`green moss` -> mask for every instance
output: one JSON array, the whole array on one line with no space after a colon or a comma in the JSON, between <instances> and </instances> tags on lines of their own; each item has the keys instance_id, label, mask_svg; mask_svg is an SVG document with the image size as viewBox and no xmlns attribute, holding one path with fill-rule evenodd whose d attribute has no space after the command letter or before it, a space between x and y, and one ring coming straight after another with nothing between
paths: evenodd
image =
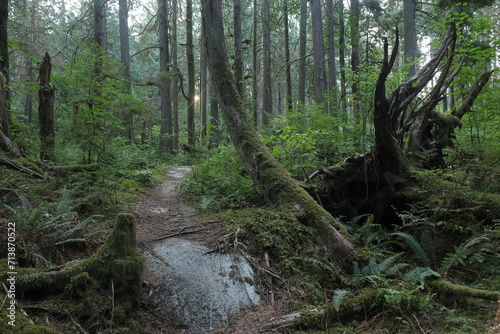
<instances>
[{"instance_id":1,"label":"green moss","mask_svg":"<svg viewBox=\"0 0 500 334\"><path fill-rule=\"evenodd\" d=\"M497 301L500 297L500 292L473 288L461 285L454 284L450 282L442 280L434 281L429 283L432 288L439 292L453 295L458 298L469 297L478 298L488 300Z\"/></svg>"},{"instance_id":2,"label":"green moss","mask_svg":"<svg viewBox=\"0 0 500 334\"><path fill-rule=\"evenodd\" d=\"M2 307L0 310L0 319L2 319L2 327L1 332L8 334L59 334L62 333L52 328L46 326L36 325L32 324L28 318L21 312L17 308L13 316L7 308L8 307ZM1 299L4 300L5 296L0 294Z\"/></svg>"},{"instance_id":3,"label":"green moss","mask_svg":"<svg viewBox=\"0 0 500 334\"><path fill-rule=\"evenodd\" d=\"M275 210L255 209L245 209L226 213L219 215L226 228L240 228L239 238L249 238L253 241L257 248L257 252L261 255L265 252L271 253L270 255L276 258L284 260L293 256L305 250L310 250L313 246L311 240L313 231L298 222L296 218L289 213Z\"/></svg>"},{"instance_id":4,"label":"green moss","mask_svg":"<svg viewBox=\"0 0 500 334\"><path fill-rule=\"evenodd\" d=\"M111 286L118 295L122 293L135 300L140 292L142 272L142 258L136 247L135 217L130 214L118 214L114 229L104 244L88 259L46 272L33 270L18 277L18 288L25 294L32 293L56 294L63 291L69 284L69 294L74 293L82 283L93 285L90 276L96 282L100 288L108 290Z\"/></svg>"},{"instance_id":5,"label":"green moss","mask_svg":"<svg viewBox=\"0 0 500 334\"><path fill-rule=\"evenodd\" d=\"M500 195L496 194L482 192L474 190L469 187L450 182L442 178L438 172L423 170L413 173L419 183L419 188L416 190L422 198L427 199L430 207L452 210L461 209L460 216L455 219L458 222L466 223L466 219L464 219L464 215L469 214L476 220L467 225L477 225L476 222L481 221L485 224L491 223L495 216L493 213L498 209L498 203L500 203Z\"/></svg>"}]
</instances>

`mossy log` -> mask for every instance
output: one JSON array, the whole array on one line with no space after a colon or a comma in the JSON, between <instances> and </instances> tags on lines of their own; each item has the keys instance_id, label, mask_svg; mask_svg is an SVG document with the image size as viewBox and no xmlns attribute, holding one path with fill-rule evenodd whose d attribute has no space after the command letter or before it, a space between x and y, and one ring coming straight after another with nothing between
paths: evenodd
<instances>
[{"instance_id":1,"label":"mossy log","mask_svg":"<svg viewBox=\"0 0 500 334\"><path fill-rule=\"evenodd\" d=\"M55 172L56 175L60 176L64 176L68 174L79 172L94 172L98 170L100 166L96 163L91 163L93 164L84 164L70 165L66 165L54 166L49 169L54 172Z\"/></svg>"},{"instance_id":2,"label":"mossy log","mask_svg":"<svg viewBox=\"0 0 500 334\"><path fill-rule=\"evenodd\" d=\"M324 321L326 317L333 320L339 320L344 318L351 317L356 314L366 315L366 310L371 309L376 305L378 292L373 289L368 289L354 297L344 299L340 305L339 311L336 311L331 305L327 305L315 308L304 310L279 317L276 321L266 324L260 328L260 332L264 332L273 331L279 328L290 327L304 327L308 328L319 327Z\"/></svg>"},{"instance_id":3,"label":"mossy log","mask_svg":"<svg viewBox=\"0 0 500 334\"><path fill-rule=\"evenodd\" d=\"M418 195L428 200L432 206L454 209L466 209L479 221L485 223L489 223L500 216L500 195L478 191L466 186L445 180L434 172L430 171L422 170L413 174L418 182Z\"/></svg>"},{"instance_id":4,"label":"mossy log","mask_svg":"<svg viewBox=\"0 0 500 334\"><path fill-rule=\"evenodd\" d=\"M35 270L18 276L17 286L21 294L25 297L35 297L50 294L58 294L64 292L72 294L72 290L81 288L82 276L83 272L88 274L87 282L96 283L98 289L110 290L115 296L122 294L134 299L138 297L141 285L142 269L142 257L136 249L136 224L135 217L131 214L122 214L117 216L113 231L104 244L90 258L58 268L58 270L42 271Z\"/></svg>"},{"instance_id":5,"label":"mossy log","mask_svg":"<svg viewBox=\"0 0 500 334\"><path fill-rule=\"evenodd\" d=\"M0 165L3 165L11 169L16 170L29 175L37 178L44 179L45 177L41 171L37 171L38 168L26 159L22 158L18 158L16 159L0 159Z\"/></svg>"},{"instance_id":6,"label":"mossy log","mask_svg":"<svg viewBox=\"0 0 500 334\"><path fill-rule=\"evenodd\" d=\"M458 298L469 297L482 299L487 300L495 301L499 300L500 296L500 291L491 291L480 289L473 288L465 286L452 283L448 281L441 280L431 281L432 282L427 283L431 289L440 293L447 295L448 297L452 296L456 299Z\"/></svg>"}]
</instances>

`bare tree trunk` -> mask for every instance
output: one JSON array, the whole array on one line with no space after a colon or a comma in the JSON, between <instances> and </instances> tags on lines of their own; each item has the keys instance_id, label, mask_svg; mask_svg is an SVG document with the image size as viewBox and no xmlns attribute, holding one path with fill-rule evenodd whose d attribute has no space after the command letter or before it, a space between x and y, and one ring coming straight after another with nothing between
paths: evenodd
<instances>
[{"instance_id":1,"label":"bare tree trunk","mask_svg":"<svg viewBox=\"0 0 500 334\"><path fill-rule=\"evenodd\" d=\"M161 83L160 81L161 119L160 131L161 139L161 149L168 153L173 153L172 122L172 118L171 101L170 97L171 89L170 87L171 81L169 74L169 56L168 33L167 10L167 0L158 0L159 39L160 49L160 63Z\"/></svg>"},{"instance_id":2,"label":"bare tree trunk","mask_svg":"<svg viewBox=\"0 0 500 334\"><path fill-rule=\"evenodd\" d=\"M205 37L205 28L202 22L201 35L201 39L200 62L200 100L199 98L200 106L200 116L201 138L205 138L207 131L207 91L208 87L207 78L207 65L205 45L204 41Z\"/></svg>"},{"instance_id":3,"label":"bare tree trunk","mask_svg":"<svg viewBox=\"0 0 500 334\"><path fill-rule=\"evenodd\" d=\"M330 95L329 111L336 114L338 102L337 91L337 73L335 61L335 49L336 51L335 42L334 19L334 7L333 0L327 0L327 11L326 13L328 21L328 88L327 90Z\"/></svg>"},{"instance_id":4,"label":"bare tree trunk","mask_svg":"<svg viewBox=\"0 0 500 334\"><path fill-rule=\"evenodd\" d=\"M213 82L223 108L223 113L230 136L244 164L261 190L264 197L268 203L295 215L299 221L309 225L316 229L318 242L328 248L330 252L334 252L342 258L349 256L355 248L342 234L348 235L344 227L329 214L294 181L270 153L265 145L261 140L246 113L243 101L238 92L236 84L228 63L226 48L224 42L224 33L221 0L202 0L202 18L206 23L206 40L209 66Z\"/></svg>"},{"instance_id":5,"label":"bare tree trunk","mask_svg":"<svg viewBox=\"0 0 500 334\"><path fill-rule=\"evenodd\" d=\"M308 1L303 0L301 4L300 19L299 45L299 71L298 94L298 100L301 109L305 105L306 89L306 53L307 31L307 7Z\"/></svg>"},{"instance_id":6,"label":"bare tree trunk","mask_svg":"<svg viewBox=\"0 0 500 334\"><path fill-rule=\"evenodd\" d=\"M412 63L409 69L408 77L411 78L416 74L416 64L415 66L417 47L416 31L415 20L415 15L416 11L415 0L404 0L404 51L405 63Z\"/></svg>"},{"instance_id":7,"label":"bare tree trunk","mask_svg":"<svg viewBox=\"0 0 500 334\"><path fill-rule=\"evenodd\" d=\"M270 4L269 0L264 0L262 8L262 22L263 36L262 49L263 69L262 76L263 74L262 93L263 104L262 113L262 119L263 127L269 123L269 118L273 115L272 96L272 86L271 75L272 71L271 64L271 50L270 27Z\"/></svg>"},{"instance_id":8,"label":"bare tree trunk","mask_svg":"<svg viewBox=\"0 0 500 334\"><path fill-rule=\"evenodd\" d=\"M7 27L9 10L8 8L9 0L0 0L0 73L2 73L2 90L6 100L5 104L0 111L0 115L4 135L11 139L10 129L11 117L9 105L10 98L9 83L9 66L8 33Z\"/></svg>"},{"instance_id":9,"label":"bare tree trunk","mask_svg":"<svg viewBox=\"0 0 500 334\"><path fill-rule=\"evenodd\" d=\"M220 131L221 133L220 124L219 113L218 102L216 97L214 93L213 84L211 83L209 84L210 102L210 116L211 132L209 143L210 148L219 146L220 141Z\"/></svg>"},{"instance_id":10,"label":"bare tree trunk","mask_svg":"<svg viewBox=\"0 0 500 334\"><path fill-rule=\"evenodd\" d=\"M51 71L51 59L48 53L46 53L42 61L40 68L40 78L39 101L39 130L41 147L40 148L40 157L41 161L47 160L51 161L55 161L55 130L54 113L55 89L50 85Z\"/></svg>"},{"instance_id":11,"label":"bare tree trunk","mask_svg":"<svg viewBox=\"0 0 500 334\"><path fill-rule=\"evenodd\" d=\"M187 119L187 123L188 145L193 146L195 145L195 73L194 61L193 28L193 17L192 0L186 0L186 52L188 71L188 98Z\"/></svg>"},{"instance_id":12,"label":"bare tree trunk","mask_svg":"<svg viewBox=\"0 0 500 334\"><path fill-rule=\"evenodd\" d=\"M241 11L241 0L233 0L233 5L234 43L234 67L235 79L238 86L238 90L242 96L244 89L243 65L242 34Z\"/></svg>"},{"instance_id":13,"label":"bare tree trunk","mask_svg":"<svg viewBox=\"0 0 500 334\"><path fill-rule=\"evenodd\" d=\"M359 30L360 8L359 0L351 0L351 13L350 17L351 37L351 68L354 75L358 74L359 66L359 54L360 34ZM360 95L359 80L355 77L351 85L351 92L353 97L352 102L352 112L355 123L359 123L361 119L360 114L360 101L361 99Z\"/></svg>"},{"instance_id":14,"label":"bare tree trunk","mask_svg":"<svg viewBox=\"0 0 500 334\"><path fill-rule=\"evenodd\" d=\"M290 57L289 34L289 30L288 7L288 0L284 0L284 22L285 44L285 59L286 93L286 103L287 107L286 108L290 113L293 109L292 86L291 79L291 68Z\"/></svg>"},{"instance_id":15,"label":"bare tree trunk","mask_svg":"<svg viewBox=\"0 0 500 334\"><path fill-rule=\"evenodd\" d=\"M257 0L253 0L253 22L252 45L252 89L253 111L253 121L256 126L258 126L259 120L258 121L259 100L258 81L257 77L258 71L257 61L258 47L257 43L258 39L257 37L258 31L258 23L257 4Z\"/></svg>"},{"instance_id":16,"label":"bare tree trunk","mask_svg":"<svg viewBox=\"0 0 500 334\"><path fill-rule=\"evenodd\" d=\"M8 122L5 122L5 118L7 114L8 106L8 102L6 98L6 80L3 74L0 71L0 149L8 153L14 158L18 158L22 156L17 146L10 136L9 126L10 126ZM5 131L4 125L7 124L7 131Z\"/></svg>"},{"instance_id":17,"label":"bare tree trunk","mask_svg":"<svg viewBox=\"0 0 500 334\"><path fill-rule=\"evenodd\" d=\"M321 8L320 0L312 0L311 3L312 29L314 56L314 81L315 103L319 105L325 102L326 84L326 73L324 55L323 30Z\"/></svg>"},{"instance_id":18,"label":"bare tree trunk","mask_svg":"<svg viewBox=\"0 0 500 334\"><path fill-rule=\"evenodd\" d=\"M106 28L107 22L106 15L106 0L94 0L94 39L98 46L103 50L100 51L107 51L107 33Z\"/></svg>"},{"instance_id":19,"label":"bare tree trunk","mask_svg":"<svg viewBox=\"0 0 500 334\"><path fill-rule=\"evenodd\" d=\"M338 4L339 8L339 56L340 78L340 109L342 113L343 117L344 129L345 131L347 120L347 93L346 74L345 67L346 69L345 58L345 30L344 9L343 2L339 0Z\"/></svg>"},{"instance_id":20,"label":"bare tree trunk","mask_svg":"<svg viewBox=\"0 0 500 334\"><path fill-rule=\"evenodd\" d=\"M121 62L124 67L124 79L126 80L127 90L128 94L132 94L131 84L130 79L131 81L130 60L129 32L128 19L128 0L119 0L119 21L120 43L120 56ZM124 108L121 115L122 121L124 125L125 131L125 136L129 143L133 143L134 139L133 130L133 118L130 110Z\"/></svg>"},{"instance_id":21,"label":"bare tree trunk","mask_svg":"<svg viewBox=\"0 0 500 334\"><path fill-rule=\"evenodd\" d=\"M172 100L173 127L173 148L176 153L179 149L179 97L178 93L179 87L179 80L177 75L173 77L172 82L173 90L171 94ZM172 62L173 68L178 69L178 58L177 35L177 17L178 7L177 0L172 0L172 46L171 50L172 54Z\"/></svg>"}]
</instances>

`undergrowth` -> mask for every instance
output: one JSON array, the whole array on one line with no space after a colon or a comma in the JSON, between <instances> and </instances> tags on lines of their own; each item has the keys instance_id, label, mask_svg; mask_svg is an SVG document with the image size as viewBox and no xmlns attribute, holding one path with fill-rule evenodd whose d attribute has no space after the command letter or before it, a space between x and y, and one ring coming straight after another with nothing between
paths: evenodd
<instances>
[{"instance_id":1,"label":"undergrowth","mask_svg":"<svg viewBox=\"0 0 500 334\"><path fill-rule=\"evenodd\" d=\"M203 212L218 212L223 210L232 209L243 208L255 205L261 202L261 197L260 192L253 182L250 176L246 170L233 146L221 146L212 154L204 159L203 163L196 165L192 173L182 184L182 188L185 193L196 196L198 208Z\"/></svg>"}]
</instances>

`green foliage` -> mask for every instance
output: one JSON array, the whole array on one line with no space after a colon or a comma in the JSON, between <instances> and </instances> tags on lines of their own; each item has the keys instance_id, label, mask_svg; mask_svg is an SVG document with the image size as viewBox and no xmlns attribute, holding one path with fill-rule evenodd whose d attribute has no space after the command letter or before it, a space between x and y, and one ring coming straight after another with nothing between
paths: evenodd
<instances>
[{"instance_id":1,"label":"green foliage","mask_svg":"<svg viewBox=\"0 0 500 334\"><path fill-rule=\"evenodd\" d=\"M336 289L334 292L332 299L332 304L335 310L338 312L340 311L340 306L345 297L352 296L353 296L352 292L348 290L342 289Z\"/></svg>"},{"instance_id":2,"label":"green foliage","mask_svg":"<svg viewBox=\"0 0 500 334\"><path fill-rule=\"evenodd\" d=\"M433 264L431 259L429 255L433 250L431 249L424 249L420 243L416 241L414 237L408 234L401 232L395 232L397 233L393 233L393 235L401 237L406 243L413 252L413 253L424 265L429 267Z\"/></svg>"},{"instance_id":3,"label":"green foliage","mask_svg":"<svg viewBox=\"0 0 500 334\"><path fill-rule=\"evenodd\" d=\"M260 193L250 177L235 150L232 146L227 147L223 146L218 148L216 152L205 159L203 164L195 167L192 174L182 183L182 188L186 193L200 197L198 205L201 210L207 212L215 212L224 209L228 209L248 206L252 203L260 200Z\"/></svg>"},{"instance_id":4,"label":"green foliage","mask_svg":"<svg viewBox=\"0 0 500 334\"><path fill-rule=\"evenodd\" d=\"M66 144L72 143L77 145L80 151L80 161L90 163L95 161L99 162L108 159L110 148L115 140L120 140L120 136L124 131L122 122L120 118L122 112L135 113L141 113L144 107L137 99L131 97L125 81L121 79L122 65L110 57L101 55L93 50L83 47L81 53L74 57L74 64L63 67L62 72L56 71L53 76L53 82L58 88L58 100L60 104L58 108L58 121L60 132L60 140ZM96 71L96 64L101 64L102 71Z\"/></svg>"},{"instance_id":5,"label":"green foliage","mask_svg":"<svg viewBox=\"0 0 500 334\"><path fill-rule=\"evenodd\" d=\"M482 263L485 261L485 257L482 253L489 251L490 247L489 243L485 242L490 240L485 236L480 236L471 239L465 242L459 246L454 246L454 252L448 253L443 260L440 266L440 271L443 272L443 276L446 277L448 273L454 266L459 265L466 266L469 264ZM482 243L479 251L475 251L471 248L480 243Z\"/></svg>"},{"instance_id":6,"label":"green foliage","mask_svg":"<svg viewBox=\"0 0 500 334\"><path fill-rule=\"evenodd\" d=\"M285 169L291 173L293 177L304 178L304 170L310 170L322 166L327 166L335 163L352 153L360 143L360 133L348 131L344 134L340 129L342 125L341 117L326 114L319 108L312 108L299 112L292 112L274 119L271 126L272 133L264 136L264 140L274 157L278 159Z\"/></svg>"},{"instance_id":7,"label":"green foliage","mask_svg":"<svg viewBox=\"0 0 500 334\"><path fill-rule=\"evenodd\" d=\"M425 280L428 278L432 277L437 278L441 278L441 275L437 272L428 267L417 267L412 270L408 272L404 275L404 280L418 286L420 289L424 289L425 285Z\"/></svg>"},{"instance_id":8,"label":"green foliage","mask_svg":"<svg viewBox=\"0 0 500 334\"><path fill-rule=\"evenodd\" d=\"M17 193L21 203L18 207L14 207L5 205L15 217L26 236L25 242L31 249L32 254L26 254L27 259L34 255L46 265L50 264L55 257L57 251L57 247L69 243L84 242L92 233L86 230L87 225L94 223L99 216L95 215L81 219L75 209L72 200L73 192L65 189L61 193L59 202L54 204L40 203L35 208L24 193Z\"/></svg>"}]
</instances>

